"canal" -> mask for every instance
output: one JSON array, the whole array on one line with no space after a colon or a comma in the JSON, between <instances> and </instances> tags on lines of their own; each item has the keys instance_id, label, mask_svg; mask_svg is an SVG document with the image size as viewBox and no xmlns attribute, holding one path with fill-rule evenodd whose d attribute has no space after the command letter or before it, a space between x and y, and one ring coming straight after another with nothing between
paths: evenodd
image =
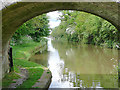
<instances>
[{"instance_id":1,"label":"canal","mask_svg":"<svg viewBox=\"0 0 120 90\"><path fill-rule=\"evenodd\" d=\"M49 88L118 88L118 69L117 71L118 63L118 50L114 49L110 49L98 46L83 44L71 43L59 41L51 40L49 37L48 42L48 46L47 51L41 52L43 53L38 53L31 57L30 60L31 61L41 64L49 68L52 73L52 80L51 84Z\"/></svg>"}]
</instances>

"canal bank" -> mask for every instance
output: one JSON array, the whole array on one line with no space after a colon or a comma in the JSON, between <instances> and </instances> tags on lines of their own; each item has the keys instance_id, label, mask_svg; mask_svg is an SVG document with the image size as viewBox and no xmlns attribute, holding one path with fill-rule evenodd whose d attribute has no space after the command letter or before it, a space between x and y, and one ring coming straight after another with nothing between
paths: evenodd
<instances>
[{"instance_id":1,"label":"canal bank","mask_svg":"<svg viewBox=\"0 0 120 90\"><path fill-rule=\"evenodd\" d=\"M41 52L46 50L47 46L45 45L48 43L44 42L36 43L37 42L34 42L25 44L19 45L17 45L12 47L13 49L13 59L14 67L14 71L13 71L8 74L6 74L5 78L3 80L3 85L2 83L3 88L7 88L16 83L17 86L13 87L16 88L33 88L32 86L34 86L38 80L42 81L42 79L44 79L46 82L47 83L43 82L41 83L45 83L41 86L47 88L48 88L51 80L51 73L48 68L45 67L39 64L29 61L28 61L31 56L40 51L41 51ZM21 78L22 78L21 75L26 76L25 80L24 77L22 80L23 82L20 84L17 83L22 82L18 80L20 79L21 81L20 77ZM46 75L48 75L48 78L45 79L43 78L40 78ZM21 74L21 70L22 68L22 72ZM43 72L48 71L45 73ZM27 71L28 75L26 73ZM35 88L37 87L33 87Z\"/></svg>"}]
</instances>

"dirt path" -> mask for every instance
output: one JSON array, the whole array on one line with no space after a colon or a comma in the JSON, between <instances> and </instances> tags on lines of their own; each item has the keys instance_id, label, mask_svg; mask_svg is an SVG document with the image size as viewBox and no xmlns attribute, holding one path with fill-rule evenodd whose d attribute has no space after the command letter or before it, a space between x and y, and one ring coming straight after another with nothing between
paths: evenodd
<instances>
[{"instance_id":1,"label":"dirt path","mask_svg":"<svg viewBox=\"0 0 120 90\"><path fill-rule=\"evenodd\" d=\"M38 79L34 85L33 84L32 88L49 88L49 86L51 82L52 75L49 69L44 69L44 71L40 79ZM28 75L29 75L28 71L24 68L20 68L20 73L15 73L21 76L21 78L12 80L16 82L15 83L11 83L8 88L16 88L21 85L24 81L26 81L27 78L28 80Z\"/></svg>"},{"instance_id":2,"label":"dirt path","mask_svg":"<svg viewBox=\"0 0 120 90\"><path fill-rule=\"evenodd\" d=\"M15 73L21 76L21 78L13 80L17 82L15 83L11 83L9 87L7 88L15 88L22 84L28 77L28 71L24 68L20 68L20 73Z\"/></svg>"}]
</instances>

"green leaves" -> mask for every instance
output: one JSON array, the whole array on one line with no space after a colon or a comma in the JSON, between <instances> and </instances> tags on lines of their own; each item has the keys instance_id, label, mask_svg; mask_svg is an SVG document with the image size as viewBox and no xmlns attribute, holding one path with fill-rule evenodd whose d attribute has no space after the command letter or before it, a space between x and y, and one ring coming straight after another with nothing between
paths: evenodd
<instances>
[{"instance_id":1,"label":"green leaves","mask_svg":"<svg viewBox=\"0 0 120 90\"><path fill-rule=\"evenodd\" d=\"M31 36L33 40L39 42L41 39L41 37L46 36L48 36L50 31L49 30L49 24L48 26L49 21L47 16L45 15L47 14L43 14L43 15L38 16L34 18L33 18L30 20L26 22L21 26L20 26L14 34L12 38L12 41L10 42L14 42L16 44L20 44L20 42L22 39L22 37L27 36ZM24 39L23 42L25 41Z\"/></svg>"},{"instance_id":2,"label":"green leaves","mask_svg":"<svg viewBox=\"0 0 120 90\"><path fill-rule=\"evenodd\" d=\"M93 15L89 13L82 12L76 11L60 11L63 13L60 19L61 21L60 25L53 30L52 35L52 36L57 38L61 38L61 34L62 36L62 38L67 38L68 41L73 41L78 42L80 41L84 43L94 44L101 45L106 45L111 48L112 47L116 45L114 44L119 44L120 42L120 38L119 40L120 35L118 31L112 24L105 20L97 16Z\"/></svg>"}]
</instances>

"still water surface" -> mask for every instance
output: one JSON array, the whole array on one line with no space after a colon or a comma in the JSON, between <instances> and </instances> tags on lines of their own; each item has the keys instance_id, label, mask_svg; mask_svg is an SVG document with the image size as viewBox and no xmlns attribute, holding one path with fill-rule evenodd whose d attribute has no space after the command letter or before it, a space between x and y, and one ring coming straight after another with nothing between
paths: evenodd
<instances>
[{"instance_id":1,"label":"still water surface","mask_svg":"<svg viewBox=\"0 0 120 90\"><path fill-rule=\"evenodd\" d=\"M77 87L84 88L117 88L118 86L118 72L116 67L118 66L118 50L105 48L97 46L82 44L75 44L64 42L52 40L49 37L48 42L48 46L47 51L44 52L40 54L37 54L31 57L30 61L32 61L43 65L49 68L52 73L52 81L50 87L51 88L79 88Z\"/></svg>"}]
</instances>

